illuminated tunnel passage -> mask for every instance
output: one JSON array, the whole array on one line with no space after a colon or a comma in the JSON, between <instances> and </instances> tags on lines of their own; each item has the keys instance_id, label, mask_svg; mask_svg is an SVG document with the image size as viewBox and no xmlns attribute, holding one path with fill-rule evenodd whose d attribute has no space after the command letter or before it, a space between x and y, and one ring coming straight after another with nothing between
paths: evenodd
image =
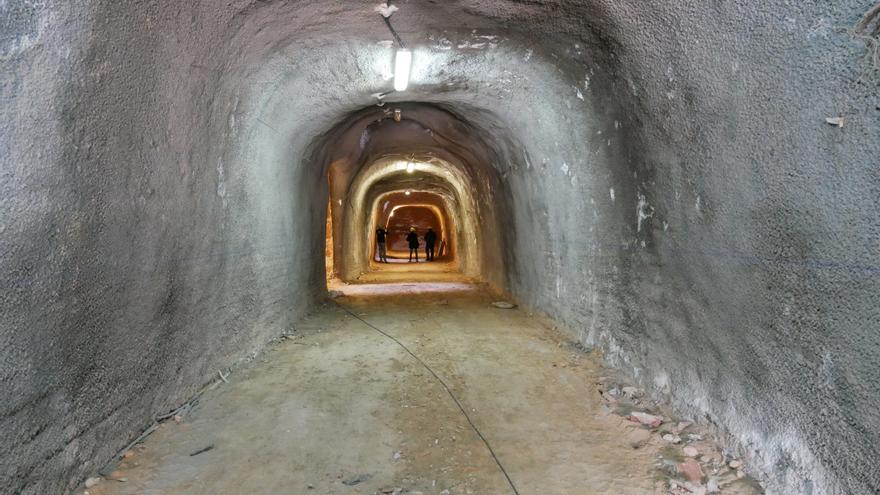
<instances>
[{"instance_id":1,"label":"illuminated tunnel passage","mask_svg":"<svg viewBox=\"0 0 880 495\"><path fill-rule=\"evenodd\" d=\"M425 493L585 493L752 493L832 495L880 493L880 332L880 265L878 67L880 9L874 0L677 0L462 0L365 3L291 0L11 1L0 2L0 322L0 491L27 495L70 492L97 473L106 480L88 490L103 493L365 493L398 488ZM434 264L374 263L374 233L386 201L406 191L432 196L452 258ZM378 278L400 281L408 293L365 296L328 293L328 283L363 289ZM110 482L126 448L145 431L155 434L128 456L129 482ZM462 284L457 292L440 292L431 280ZM507 312L490 305L501 299L519 306Z\"/></svg>"},{"instance_id":2,"label":"illuminated tunnel passage","mask_svg":"<svg viewBox=\"0 0 880 495\"><path fill-rule=\"evenodd\" d=\"M430 228L437 236L435 243L435 260L454 260L454 246L451 235L451 228L454 224L442 196L435 194L408 190L402 192L392 193L379 199L381 206L375 213L374 225L387 231L387 248L391 259L408 259L409 249L406 238L411 228L415 228L422 247L426 244L425 235ZM374 242L372 260L378 260ZM424 254L420 258L425 259Z\"/></svg>"},{"instance_id":3,"label":"illuminated tunnel passage","mask_svg":"<svg viewBox=\"0 0 880 495\"><path fill-rule=\"evenodd\" d=\"M512 253L503 251L502 244L510 240L514 229L501 227L502 217L512 213L507 208L510 193L493 164L502 150L482 131L470 125L452 109L428 104L402 103L391 112L378 111L367 109L354 113L334 130L324 135L316 148L329 151L321 159L329 165L330 213L332 217L334 276L351 283L372 269L382 269L370 263L375 257L375 231L380 225L375 215L389 214L399 204L415 204L415 199L423 198L438 214L448 259L463 275L486 283L498 290L504 290L508 286L506 263L512 260ZM423 232L419 232L420 242L424 247Z\"/></svg>"}]
</instances>

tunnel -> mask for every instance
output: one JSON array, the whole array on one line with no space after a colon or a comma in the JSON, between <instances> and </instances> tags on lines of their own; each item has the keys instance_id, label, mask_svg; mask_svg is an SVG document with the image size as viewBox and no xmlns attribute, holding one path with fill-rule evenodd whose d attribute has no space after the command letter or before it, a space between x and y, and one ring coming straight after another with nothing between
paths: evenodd
<instances>
[{"instance_id":1,"label":"tunnel","mask_svg":"<svg viewBox=\"0 0 880 495\"><path fill-rule=\"evenodd\" d=\"M339 383L339 397L357 397L370 380L400 374L355 326L394 347L400 369L411 370L463 426L497 485L481 493L715 493L718 470L751 480L756 494L868 494L880 492L880 219L880 6L874 1L449 0L445 1L153 0L141 2L8 0L0 3L2 85L0 267L2 271L0 354L0 493L31 493L116 493L143 480L115 483L103 467L177 436L184 439L230 394L263 401L245 381L254 365L289 371L270 385L303 402L306 385L368 358L377 360ZM687 443L712 436L721 464L681 457L671 463L680 478L694 464L701 477L661 483L655 491L623 490L624 474L600 486L572 481L599 465L574 456L542 457L554 444L589 450L588 427L516 443L525 430L539 430L561 413L574 424L620 408L624 394L681 422L621 422L645 428L658 446L667 435ZM418 414L383 403L360 416L409 418L414 436L445 421L440 409ZM384 480L378 466L371 475L332 473L333 492L286 484L289 493L341 493ZM313 444L287 442L291 449L324 443L331 460L356 447L330 439L346 420L326 428L303 426L324 436ZM233 447L221 437L173 459L207 464ZM368 291L379 284L404 287L408 295L383 307ZM315 374L274 358L286 352L315 353ZM431 282L467 285L465 295L430 295L419 291ZM436 260L425 263L424 236L428 226L438 233ZM461 326L462 344L431 354L455 324ZM407 261L407 228L420 236L419 264ZM472 370L478 364L536 366L528 372ZM378 258L376 232L387 229L390 264ZM404 449L382 457L412 468L418 461ZM593 382L613 374L622 386L596 391ZM552 385L512 388L550 372ZM326 415L359 408L330 401ZM399 74L401 51L412 57L407 73ZM602 436L609 444L644 430ZM285 430L256 437L270 446ZM152 493L211 493L191 487ZM467 385L467 372L492 382ZM682 434L684 421L706 433ZM442 493L428 478L423 493ZM596 397L598 409L576 409ZM519 410L522 397L542 397Z\"/></svg>"}]
</instances>

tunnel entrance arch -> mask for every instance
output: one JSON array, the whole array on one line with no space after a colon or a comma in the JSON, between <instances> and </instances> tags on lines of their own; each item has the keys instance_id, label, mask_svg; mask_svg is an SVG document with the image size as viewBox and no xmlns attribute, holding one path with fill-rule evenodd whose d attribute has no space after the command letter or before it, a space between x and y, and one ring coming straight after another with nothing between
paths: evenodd
<instances>
[{"instance_id":1,"label":"tunnel entrance arch","mask_svg":"<svg viewBox=\"0 0 880 495\"><path fill-rule=\"evenodd\" d=\"M504 134L506 128L491 112L466 105L458 109L432 103L398 102L391 108L365 107L340 120L312 143L312 161L323 170L328 184L330 219L325 224L330 231L326 239L327 279L353 283L370 270L375 253L375 221L369 212L376 211L378 199L396 191L410 191L436 195L441 198L448 222L445 249L455 262L455 269L472 279L483 281L497 290L507 291L510 275L507 269L516 265L514 252L501 248L513 242L517 225L513 220L513 202L504 170L519 166L523 154L510 152L517 145L515 140Z\"/></svg>"},{"instance_id":2,"label":"tunnel entrance arch","mask_svg":"<svg viewBox=\"0 0 880 495\"><path fill-rule=\"evenodd\" d=\"M409 228L415 227L419 236L423 239L428 227L432 228L437 236L435 248L435 260L455 263L456 243L455 226L456 222L449 204L442 195L424 191L402 190L388 193L377 198L376 206L371 213L371 233L382 227L389 232L388 249L392 257L401 252L405 253L408 249L404 241ZM375 262L378 258L376 245L373 241L370 252L370 259Z\"/></svg>"}]
</instances>

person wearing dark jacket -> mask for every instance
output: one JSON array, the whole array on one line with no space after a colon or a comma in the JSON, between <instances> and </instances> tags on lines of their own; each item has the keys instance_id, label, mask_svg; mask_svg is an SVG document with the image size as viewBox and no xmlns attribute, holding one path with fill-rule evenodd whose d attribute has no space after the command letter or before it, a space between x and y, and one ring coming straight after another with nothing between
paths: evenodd
<instances>
[{"instance_id":1,"label":"person wearing dark jacket","mask_svg":"<svg viewBox=\"0 0 880 495\"><path fill-rule=\"evenodd\" d=\"M382 228L376 229L376 238L379 261L386 263L388 263L387 257L386 240L387 231Z\"/></svg>"},{"instance_id":2,"label":"person wearing dark jacket","mask_svg":"<svg viewBox=\"0 0 880 495\"><path fill-rule=\"evenodd\" d=\"M424 237L425 241L426 255L426 261L434 261L434 256L435 246L437 239L437 234L430 227Z\"/></svg>"},{"instance_id":3,"label":"person wearing dark jacket","mask_svg":"<svg viewBox=\"0 0 880 495\"><path fill-rule=\"evenodd\" d=\"M406 238L409 246L410 251L409 256L409 261L412 262L413 258L413 254L415 254L415 260L418 264L418 255L419 241L418 236L414 227L411 227L409 233Z\"/></svg>"}]
</instances>

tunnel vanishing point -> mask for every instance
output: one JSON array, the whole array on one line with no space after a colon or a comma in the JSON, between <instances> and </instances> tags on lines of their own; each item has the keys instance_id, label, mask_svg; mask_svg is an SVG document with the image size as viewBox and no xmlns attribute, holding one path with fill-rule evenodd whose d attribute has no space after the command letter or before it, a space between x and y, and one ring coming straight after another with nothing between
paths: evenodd
<instances>
[{"instance_id":1,"label":"tunnel vanishing point","mask_svg":"<svg viewBox=\"0 0 880 495\"><path fill-rule=\"evenodd\" d=\"M374 230L399 214L440 227L456 270L535 313L546 314L657 400L719 433L726 447L744 457L768 494L880 494L880 14L875 0L415 0L403 1L193 0L9 0L0 2L0 110L0 280L0 493L68 493L138 436L159 415L177 408L217 375L252 356L324 301L328 277L354 283L375 264ZM396 53L405 47L412 54L406 89L393 92Z\"/></svg>"}]
</instances>

